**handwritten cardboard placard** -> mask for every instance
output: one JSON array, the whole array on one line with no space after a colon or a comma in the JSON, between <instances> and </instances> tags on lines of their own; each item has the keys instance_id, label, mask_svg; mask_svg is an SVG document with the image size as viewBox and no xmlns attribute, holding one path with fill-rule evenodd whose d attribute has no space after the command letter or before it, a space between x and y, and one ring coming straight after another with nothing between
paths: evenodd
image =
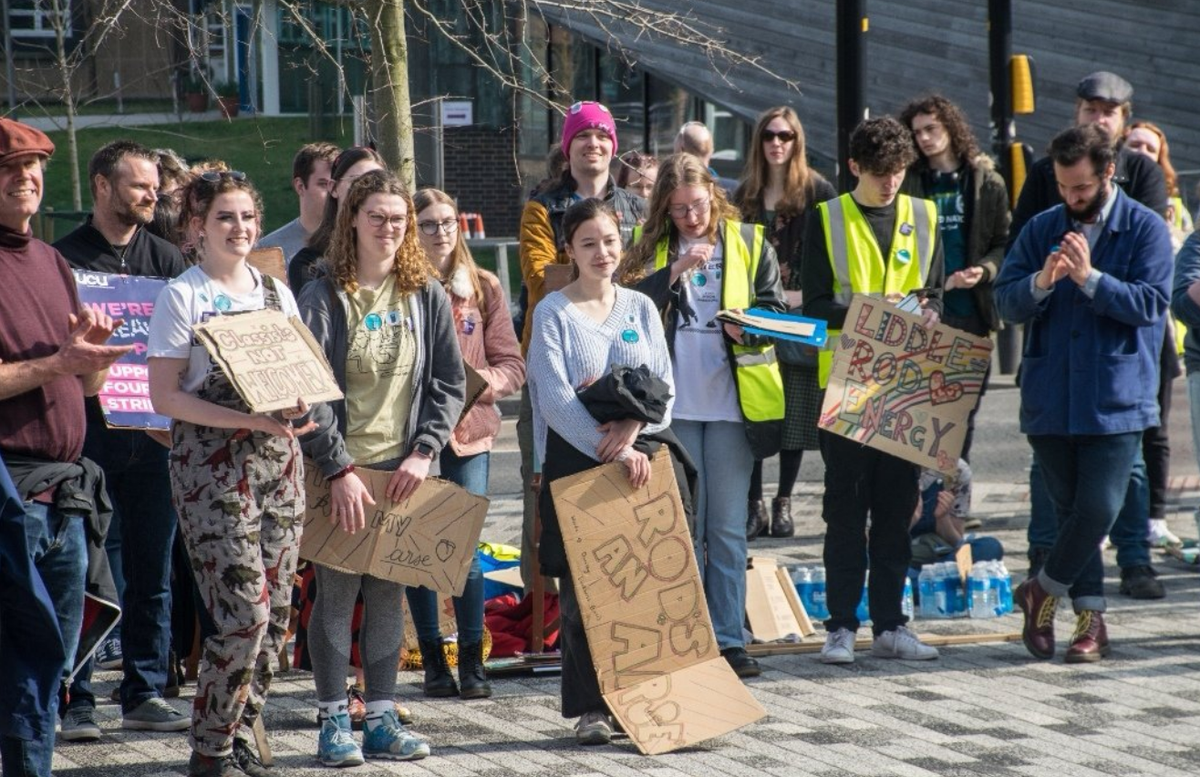
<instances>
[{"instance_id":1,"label":"handwritten cardboard placard","mask_svg":"<svg viewBox=\"0 0 1200 777\"><path fill-rule=\"evenodd\" d=\"M270 276L288 286L285 256L282 247L274 246L273 247L254 249L247 255L247 263L262 273Z\"/></svg>"},{"instance_id":2,"label":"handwritten cardboard placard","mask_svg":"<svg viewBox=\"0 0 1200 777\"><path fill-rule=\"evenodd\" d=\"M321 348L298 317L288 317L280 311L265 310L217 316L193 327L199 339L236 388L253 412L266 413L295 407L299 397L309 404L340 399L343 395Z\"/></svg>"},{"instance_id":3,"label":"handwritten cardboard placard","mask_svg":"<svg viewBox=\"0 0 1200 777\"><path fill-rule=\"evenodd\" d=\"M159 293L167 283L167 279L74 270L80 301L83 306L108 315L123 322L114 332L107 344L114 345L133 345L133 350L111 365L98 397L108 428L165 430L170 428L170 419L155 412L150 399L146 353L150 319Z\"/></svg>"},{"instance_id":4,"label":"handwritten cardboard placard","mask_svg":"<svg viewBox=\"0 0 1200 777\"><path fill-rule=\"evenodd\" d=\"M608 464L553 481L551 487L576 592L603 697L643 754L664 753L717 736L760 719L766 714L719 653L672 466L665 448L653 459L650 484L635 492L621 464Z\"/></svg>"},{"instance_id":5,"label":"handwritten cardboard placard","mask_svg":"<svg viewBox=\"0 0 1200 777\"><path fill-rule=\"evenodd\" d=\"M966 418L976 405L993 349L991 341L941 324L928 331L921 326L921 316L902 311L884 300L855 294L836 345L832 370L818 426L914 463L948 473L954 473L966 432Z\"/></svg>"},{"instance_id":6,"label":"handwritten cardboard placard","mask_svg":"<svg viewBox=\"0 0 1200 777\"><path fill-rule=\"evenodd\" d=\"M375 507L367 506L367 529L351 535L330 520L332 512L329 485L313 462L305 460L306 509L299 557L340 570L371 575L407 585L424 586L443 593L462 595L490 501L447 481L429 477L405 502L394 503L386 495L386 488L393 472L358 467L355 472L376 502Z\"/></svg>"}]
</instances>

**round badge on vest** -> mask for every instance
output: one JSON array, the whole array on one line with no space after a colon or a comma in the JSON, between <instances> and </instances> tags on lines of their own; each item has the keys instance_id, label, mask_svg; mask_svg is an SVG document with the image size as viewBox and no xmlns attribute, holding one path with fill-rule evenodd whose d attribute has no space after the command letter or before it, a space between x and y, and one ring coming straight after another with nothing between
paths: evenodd
<instances>
[{"instance_id":1,"label":"round badge on vest","mask_svg":"<svg viewBox=\"0 0 1200 777\"><path fill-rule=\"evenodd\" d=\"M906 249L898 249L895 253L897 259L902 263L907 264L911 259L911 253Z\"/></svg>"}]
</instances>

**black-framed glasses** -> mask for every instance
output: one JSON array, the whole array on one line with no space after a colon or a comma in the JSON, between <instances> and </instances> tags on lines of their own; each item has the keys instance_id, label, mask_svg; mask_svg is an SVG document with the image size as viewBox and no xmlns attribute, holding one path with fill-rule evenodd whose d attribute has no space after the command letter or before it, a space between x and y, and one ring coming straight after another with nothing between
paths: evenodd
<instances>
[{"instance_id":1,"label":"black-framed glasses","mask_svg":"<svg viewBox=\"0 0 1200 777\"><path fill-rule=\"evenodd\" d=\"M452 219L448 219L440 222L434 221L422 221L418 222L418 226L421 232L428 236L433 236L437 235L439 231L447 235L452 234L457 231L459 225L457 221Z\"/></svg>"},{"instance_id":2,"label":"black-framed glasses","mask_svg":"<svg viewBox=\"0 0 1200 777\"><path fill-rule=\"evenodd\" d=\"M407 216L398 214L389 216L384 214L368 211L366 217L368 224L373 228L378 228L382 227L386 224L392 228L398 230L403 230L407 222Z\"/></svg>"},{"instance_id":3,"label":"black-framed glasses","mask_svg":"<svg viewBox=\"0 0 1200 777\"><path fill-rule=\"evenodd\" d=\"M762 136L763 143L768 143L777 139L784 143L792 142L796 139L797 135L793 130L786 130L776 131L767 129L763 131Z\"/></svg>"},{"instance_id":4,"label":"black-framed glasses","mask_svg":"<svg viewBox=\"0 0 1200 777\"><path fill-rule=\"evenodd\" d=\"M674 218L680 219L685 218L692 213L699 215L707 211L711 201L711 197L705 197L690 204L684 205L672 205L668 207L668 213Z\"/></svg>"},{"instance_id":5,"label":"black-framed glasses","mask_svg":"<svg viewBox=\"0 0 1200 777\"><path fill-rule=\"evenodd\" d=\"M247 177L244 172L234 170L226 171L208 170L199 174L200 178L209 183L218 183L224 178L228 178L235 181L245 181Z\"/></svg>"}]
</instances>

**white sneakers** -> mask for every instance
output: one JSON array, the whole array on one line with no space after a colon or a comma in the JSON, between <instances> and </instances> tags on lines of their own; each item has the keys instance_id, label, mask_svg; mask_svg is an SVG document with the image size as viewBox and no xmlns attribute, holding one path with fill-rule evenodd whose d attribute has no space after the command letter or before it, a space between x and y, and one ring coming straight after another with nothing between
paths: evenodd
<instances>
[{"instance_id":1,"label":"white sneakers","mask_svg":"<svg viewBox=\"0 0 1200 777\"><path fill-rule=\"evenodd\" d=\"M1167 526L1166 520L1162 519L1151 519L1148 521L1149 529L1149 542L1151 547L1160 548L1181 547L1183 543L1179 537L1173 534Z\"/></svg>"},{"instance_id":2,"label":"white sneakers","mask_svg":"<svg viewBox=\"0 0 1200 777\"><path fill-rule=\"evenodd\" d=\"M914 632L902 625L893 630L885 632L874 638L871 650L872 656L879 658L907 660L931 660L939 657L937 649L921 642ZM855 633L844 627L828 634L820 655L821 662L827 664L849 664L854 663Z\"/></svg>"},{"instance_id":3,"label":"white sneakers","mask_svg":"<svg viewBox=\"0 0 1200 777\"><path fill-rule=\"evenodd\" d=\"M821 662L827 664L849 664L854 663L855 633L845 628L840 628L829 634L819 656Z\"/></svg>"},{"instance_id":4,"label":"white sneakers","mask_svg":"<svg viewBox=\"0 0 1200 777\"><path fill-rule=\"evenodd\" d=\"M875 637L870 651L874 657L906 660L928 660L937 659L939 654L937 649L921 642L917 635L905 626L902 625L893 630L885 632Z\"/></svg>"}]
</instances>

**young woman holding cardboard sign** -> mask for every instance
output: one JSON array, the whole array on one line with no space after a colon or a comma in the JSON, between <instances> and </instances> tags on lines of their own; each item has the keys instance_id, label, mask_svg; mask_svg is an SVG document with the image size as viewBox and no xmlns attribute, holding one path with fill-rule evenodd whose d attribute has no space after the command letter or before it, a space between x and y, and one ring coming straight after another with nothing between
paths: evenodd
<instances>
[{"instance_id":1,"label":"young woman holding cardboard sign","mask_svg":"<svg viewBox=\"0 0 1200 777\"><path fill-rule=\"evenodd\" d=\"M463 406L465 377L449 302L417 241L412 201L403 184L387 171L377 170L362 175L350 186L338 214L326 258L330 273L307 284L300 297L301 315L328 357L346 399L319 406L314 416L320 428L302 439L302 446L331 484L332 519L352 534L365 528L366 507L375 502L354 471L355 464L393 472L385 496L395 502L406 500L427 477L432 462L444 448ZM403 586L368 575L342 572L317 564L317 596L308 629L321 725L317 756L326 766L360 765L365 757L407 761L424 757L430 752L428 743L407 731L397 717L394 697L403 630L401 614ZM365 678L366 717L362 748L352 738L344 680L351 657L351 624L355 601L361 590L364 604L359 644Z\"/></svg>"},{"instance_id":2,"label":"young woman holding cardboard sign","mask_svg":"<svg viewBox=\"0 0 1200 777\"><path fill-rule=\"evenodd\" d=\"M518 390L525 382L525 367L506 298L496 275L476 267L458 225L458 211L452 198L440 190L429 188L418 191L414 198L418 236L425 254L440 276L451 305L458 342L464 358L489 385L456 428L440 458L440 475L476 495L487 495L490 451L501 424L495 401ZM487 698L492 695L483 664L483 577L477 558L472 564L463 594L453 599L458 629L458 685L449 670L438 623L438 594L427 588L409 586L406 593L419 641L425 675L424 694L431 697Z\"/></svg>"},{"instance_id":3,"label":"young woman holding cardboard sign","mask_svg":"<svg viewBox=\"0 0 1200 777\"><path fill-rule=\"evenodd\" d=\"M300 538L296 517L304 512L303 467L296 436L310 430L311 424L294 429L291 421L307 412L304 403L280 416L253 414L195 336L191 327L217 315L270 307L295 316L298 308L289 290L245 263L260 229L261 207L258 194L242 173L208 171L192 180L183 191L183 218L197 237L199 263L171 282L159 295L150 324L148 355L151 398L157 411L174 419L169 467L175 506L198 586L217 632L204 643L191 726L192 755L187 774L198 777L265 773L249 743L251 727L260 714L271 679L270 665L283 643Z\"/></svg>"},{"instance_id":4,"label":"young woman holding cardboard sign","mask_svg":"<svg viewBox=\"0 0 1200 777\"><path fill-rule=\"evenodd\" d=\"M661 432L670 425L670 399L666 399L665 417L655 425L630 418L599 424L576 393L605 377L614 365L645 366L670 389L672 380L670 362L661 321L652 301L638 292L616 286L612 281L622 253L618 219L609 206L593 198L572 206L563 216L562 229L577 278L561 290L547 295L535 309L528 365L534 412L535 459L543 476L541 511L543 522L541 553L542 573L560 577L562 677L562 715L579 718L576 728L578 742L589 745L608 743L613 726L600 691L584 629L579 605L550 494L550 481L606 462L623 462L632 485L641 488L650 478L649 458L634 447L639 436Z\"/></svg>"}]
</instances>

